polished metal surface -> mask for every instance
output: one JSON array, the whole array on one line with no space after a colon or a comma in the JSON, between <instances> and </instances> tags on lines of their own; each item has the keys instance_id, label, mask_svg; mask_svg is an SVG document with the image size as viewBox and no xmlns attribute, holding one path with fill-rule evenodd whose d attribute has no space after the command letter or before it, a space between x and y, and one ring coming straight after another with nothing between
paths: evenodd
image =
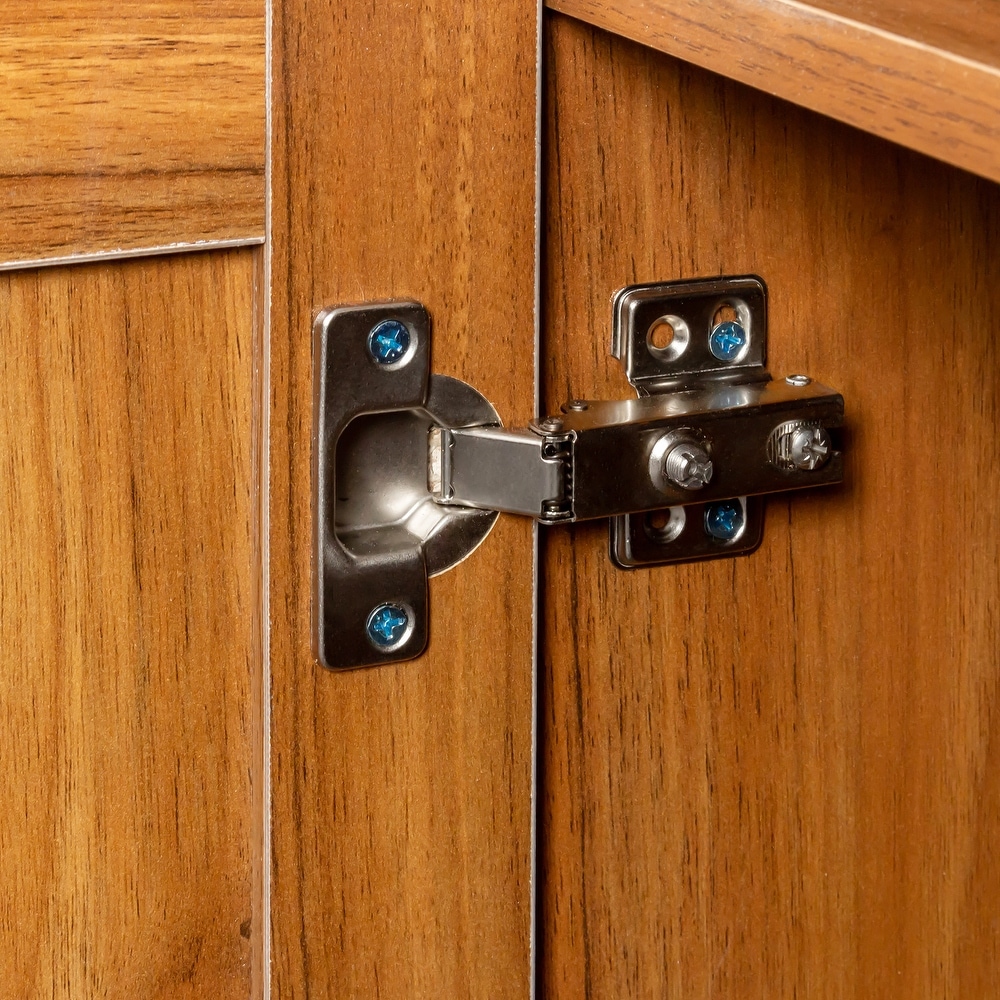
<instances>
[{"instance_id":1,"label":"polished metal surface","mask_svg":"<svg viewBox=\"0 0 1000 1000\"><path fill-rule=\"evenodd\" d=\"M668 509L612 518L610 522L609 549L612 560L620 568L629 569L750 554L759 546L762 539L765 500L759 497L741 497L734 500L742 506L743 520L739 532L730 541L713 537L706 528L706 517L710 504L698 503Z\"/></svg>"},{"instance_id":2,"label":"polished metal surface","mask_svg":"<svg viewBox=\"0 0 1000 1000\"><path fill-rule=\"evenodd\" d=\"M567 486L563 452L544 436L529 430L506 430L497 426L433 430L429 438L432 491L441 504L458 504L543 518L546 511L564 503Z\"/></svg>"},{"instance_id":3,"label":"polished metal surface","mask_svg":"<svg viewBox=\"0 0 1000 1000\"><path fill-rule=\"evenodd\" d=\"M630 382L641 395L697 385L713 380L736 381L766 377L766 285L756 276L681 281L631 286L618 291L612 300L612 354L621 361ZM713 333L722 325L717 318L728 313L736 318L731 321L740 331L746 342L728 356L718 357L713 351ZM655 345L655 330L667 323L675 333L670 345L660 348Z\"/></svg>"},{"instance_id":4,"label":"polished metal surface","mask_svg":"<svg viewBox=\"0 0 1000 1000\"><path fill-rule=\"evenodd\" d=\"M744 554L760 545L764 504L762 494L841 481L844 461L829 431L843 423L843 397L798 373L774 383L766 370L767 294L763 280L750 276L632 286L617 292L612 305L612 353L620 359L640 399L620 404L589 404L590 423L577 422L575 413L567 414L565 429L575 435L573 462L573 513L576 518L600 516L627 495L637 512L610 518L611 556L619 566L632 567ZM691 497L682 469L672 477L663 466L671 431L663 432L670 422L702 444L712 464L711 480L698 489L699 504L672 508L662 527L663 511L641 512L656 500L685 504ZM665 319L684 332L679 350L666 353L650 344L650 336ZM731 538L711 537L726 534L721 513L712 506L739 496L743 517ZM821 428L822 436L782 435L789 428ZM608 483L615 483L615 496L607 494ZM627 423L630 432L622 435L618 429Z\"/></svg>"},{"instance_id":5,"label":"polished metal surface","mask_svg":"<svg viewBox=\"0 0 1000 1000\"><path fill-rule=\"evenodd\" d=\"M428 435L432 429L500 423L495 410L475 389L455 379L429 374L430 319L417 303L389 303L331 309L321 313L314 324L315 380L313 462L314 498L314 653L322 664L337 669L410 659L422 652L427 640L427 577L447 570L474 550L491 530L498 514L493 511L440 506L428 490ZM372 630L375 613L387 607L406 610L405 629L395 625L391 640L381 644ZM400 350L382 344L376 353L370 349L372 332L387 320L405 327L406 337L396 328L388 328Z\"/></svg>"},{"instance_id":6,"label":"polished metal surface","mask_svg":"<svg viewBox=\"0 0 1000 1000\"><path fill-rule=\"evenodd\" d=\"M470 428L430 432L428 464L434 497L442 504L479 506L532 516L546 522L586 520L691 503L694 482L699 502L790 490L840 482L843 465L841 452L832 447L826 465L816 469L782 468L768 461L768 446L774 428L792 421L835 429L843 422L843 398L815 382L799 389L781 380L738 384L711 382L704 387L620 401L588 401L586 409L567 410L562 416L541 421L532 429ZM676 461L666 466L677 445Z\"/></svg>"},{"instance_id":7,"label":"polished metal surface","mask_svg":"<svg viewBox=\"0 0 1000 1000\"><path fill-rule=\"evenodd\" d=\"M702 388L619 401L591 401L587 411L563 413L563 433L572 437L572 519L583 520L688 503L693 499L690 491L664 477L656 484L650 475L652 454L658 443L670 432L684 430L709 443L713 472L711 480L697 492L698 502L805 488L839 482L843 473L843 458L835 443L825 466L814 470L780 469L767 460L767 445L774 427L795 419L825 427L832 433L843 423L843 399L839 394L815 382L798 389L782 380L734 385L711 382Z\"/></svg>"},{"instance_id":8,"label":"polished metal surface","mask_svg":"<svg viewBox=\"0 0 1000 1000\"><path fill-rule=\"evenodd\" d=\"M427 578L465 558L489 532L499 511L524 514L546 524L609 517L611 558L625 568L745 554L761 543L765 494L838 483L844 474L839 432L845 416L842 396L801 374L773 381L766 370L766 287L758 277L632 285L613 299L613 353L621 359L638 399L604 401L572 399L559 414L538 419L525 429L504 429L493 407L472 386L428 372L430 318L417 303L388 303L326 310L315 323L315 649L320 661L331 667L370 665L415 657L427 642Z\"/></svg>"},{"instance_id":9,"label":"polished metal surface","mask_svg":"<svg viewBox=\"0 0 1000 1000\"><path fill-rule=\"evenodd\" d=\"M825 427L819 424L796 421L789 421L780 425L773 430L768 442L768 459L776 467L787 470L812 471L825 465L830 456L832 448L830 437Z\"/></svg>"},{"instance_id":10,"label":"polished metal surface","mask_svg":"<svg viewBox=\"0 0 1000 1000\"><path fill-rule=\"evenodd\" d=\"M655 443L650 453L649 474L654 486L664 492L669 492L672 485L691 491L700 490L710 482L713 474L713 465L705 444L693 429L683 428L664 435Z\"/></svg>"}]
</instances>

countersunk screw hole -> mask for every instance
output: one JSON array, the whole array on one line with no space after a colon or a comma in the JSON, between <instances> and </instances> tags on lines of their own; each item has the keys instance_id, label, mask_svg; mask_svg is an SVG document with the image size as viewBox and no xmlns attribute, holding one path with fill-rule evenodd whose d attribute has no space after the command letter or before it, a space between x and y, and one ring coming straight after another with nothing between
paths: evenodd
<instances>
[{"instance_id":1,"label":"countersunk screw hole","mask_svg":"<svg viewBox=\"0 0 1000 1000\"><path fill-rule=\"evenodd\" d=\"M667 544L673 541L681 534L686 522L686 515L684 506L677 506L669 508L655 510L647 512L644 518L644 528L647 535L652 541L661 544Z\"/></svg>"},{"instance_id":2,"label":"countersunk screw hole","mask_svg":"<svg viewBox=\"0 0 1000 1000\"><path fill-rule=\"evenodd\" d=\"M649 342L650 346L658 350L664 350L670 347L675 337L675 331L673 326L668 320L660 320L651 329L649 335Z\"/></svg>"},{"instance_id":3,"label":"countersunk screw hole","mask_svg":"<svg viewBox=\"0 0 1000 1000\"><path fill-rule=\"evenodd\" d=\"M709 348L711 353L717 360L729 363L736 363L742 361L748 352L750 344L750 328L751 314L745 303L737 300L720 303L714 312L709 337Z\"/></svg>"},{"instance_id":4,"label":"countersunk screw hole","mask_svg":"<svg viewBox=\"0 0 1000 1000\"><path fill-rule=\"evenodd\" d=\"M674 362L685 352L690 339L690 331L688 325L681 317L670 314L659 317L651 324L646 334L646 346L653 358L661 362Z\"/></svg>"}]
</instances>

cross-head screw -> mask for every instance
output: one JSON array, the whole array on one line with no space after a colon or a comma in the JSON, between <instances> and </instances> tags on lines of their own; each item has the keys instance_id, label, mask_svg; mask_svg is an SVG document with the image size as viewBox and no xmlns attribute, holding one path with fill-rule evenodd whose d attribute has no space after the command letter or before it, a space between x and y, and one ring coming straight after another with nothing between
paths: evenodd
<instances>
[{"instance_id":1,"label":"cross-head screw","mask_svg":"<svg viewBox=\"0 0 1000 1000\"><path fill-rule=\"evenodd\" d=\"M779 425L771 434L768 443L768 456L773 465L783 470L813 471L825 465L831 455L831 442L828 432L823 426L799 421L790 421Z\"/></svg>"},{"instance_id":2,"label":"cross-head screw","mask_svg":"<svg viewBox=\"0 0 1000 1000\"><path fill-rule=\"evenodd\" d=\"M412 629L412 613L405 606L395 603L384 603L377 606L370 614L367 620L366 630L369 640L376 648L385 651L398 647L405 641Z\"/></svg>"},{"instance_id":3,"label":"cross-head screw","mask_svg":"<svg viewBox=\"0 0 1000 1000\"><path fill-rule=\"evenodd\" d=\"M701 489L710 482L713 474L713 464L704 447L695 441L680 441L669 450L664 460L663 471L666 478L675 485L688 490Z\"/></svg>"},{"instance_id":4,"label":"cross-head screw","mask_svg":"<svg viewBox=\"0 0 1000 1000\"><path fill-rule=\"evenodd\" d=\"M411 339L409 331L403 322L393 319L388 319L380 322L370 332L367 342L367 348L370 355L377 364L385 366L395 364L404 358L409 350Z\"/></svg>"},{"instance_id":5,"label":"cross-head screw","mask_svg":"<svg viewBox=\"0 0 1000 1000\"><path fill-rule=\"evenodd\" d=\"M830 445L829 438L824 428L820 427L809 427L799 429L793 433L790 446L790 456L796 467L802 470L813 470L825 464L829 455Z\"/></svg>"},{"instance_id":6,"label":"cross-head screw","mask_svg":"<svg viewBox=\"0 0 1000 1000\"><path fill-rule=\"evenodd\" d=\"M738 500L725 500L711 503L706 506L704 518L705 531L711 538L725 542L732 541L739 537L744 527L745 517L742 503Z\"/></svg>"},{"instance_id":7,"label":"cross-head screw","mask_svg":"<svg viewBox=\"0 0 1000 1000\"><path fill-rule=\"evenodd\" d=\"M712 329L709 339L709 346L712 354L716 359L727 362L732 362L737 360L741 357L748 342L748 337L745 329L740 323L733 320L727 320L718 324Z\"/></svg>"}]
</instances>

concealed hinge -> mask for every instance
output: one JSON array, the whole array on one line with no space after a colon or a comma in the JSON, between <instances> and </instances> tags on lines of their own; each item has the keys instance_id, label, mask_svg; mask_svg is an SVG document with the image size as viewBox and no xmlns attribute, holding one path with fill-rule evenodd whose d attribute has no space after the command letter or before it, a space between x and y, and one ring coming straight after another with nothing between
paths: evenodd
<instances>
[{"instance_id":1,"label":"concealed hinge","mask_svg":"<svg viewBox=\"0 0 1000 1000\"><path fill-rule=\"evenodd\" d=\"M329 667L361 666L412 658L426 645L427 577L446 570L471 552L488 533L499 511L528 515L546 524L610 517L610 556L625 568L743 554L759 545L763 524L762 495L840 482L844 471L838 432L843 420L842 395L798 374L773 381L766 369L766 288L753 276L634 286L621 290L613 299L612 346L638 396L634 400L575 401L524 429L505 429L486 398L465 383L428 373L430 318L416 303L387 303L327 309L315 321L316 367L314 467L316 505L315 646L318 659Z\"/></svg>"}]
</instances>

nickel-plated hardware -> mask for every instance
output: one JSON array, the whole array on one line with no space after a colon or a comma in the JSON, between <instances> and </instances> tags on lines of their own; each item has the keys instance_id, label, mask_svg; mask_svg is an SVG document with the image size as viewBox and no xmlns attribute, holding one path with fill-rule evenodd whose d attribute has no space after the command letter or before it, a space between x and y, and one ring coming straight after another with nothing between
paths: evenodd
<instances>
[{"instance_id":1,"label":"nickel-plated hardware","mask_svg":"<svg viewBox=\"0 0 1000 1000\"><path fill-rule=\"evenodd\" d=\"M333 667L371 665L416 657L427 642L427 578L465 558L489 532L499 511L523 514L549 524L608 517L612 559L625 568L749 553L760 543L763 527L763 494L840 482L844 463L835 436L844 416L842 396L799 374L774 382L766 370L766 289L761 279L750 277L631 286L613 297L612 346L639 398L628 400L571 400L560 414L543 417L524 429L505 429L491 405L471 385L429 373L430 318L417 303L386 303L325 309L315 322L315 650L323 664Z\"/></svg>"}]
</instances>

